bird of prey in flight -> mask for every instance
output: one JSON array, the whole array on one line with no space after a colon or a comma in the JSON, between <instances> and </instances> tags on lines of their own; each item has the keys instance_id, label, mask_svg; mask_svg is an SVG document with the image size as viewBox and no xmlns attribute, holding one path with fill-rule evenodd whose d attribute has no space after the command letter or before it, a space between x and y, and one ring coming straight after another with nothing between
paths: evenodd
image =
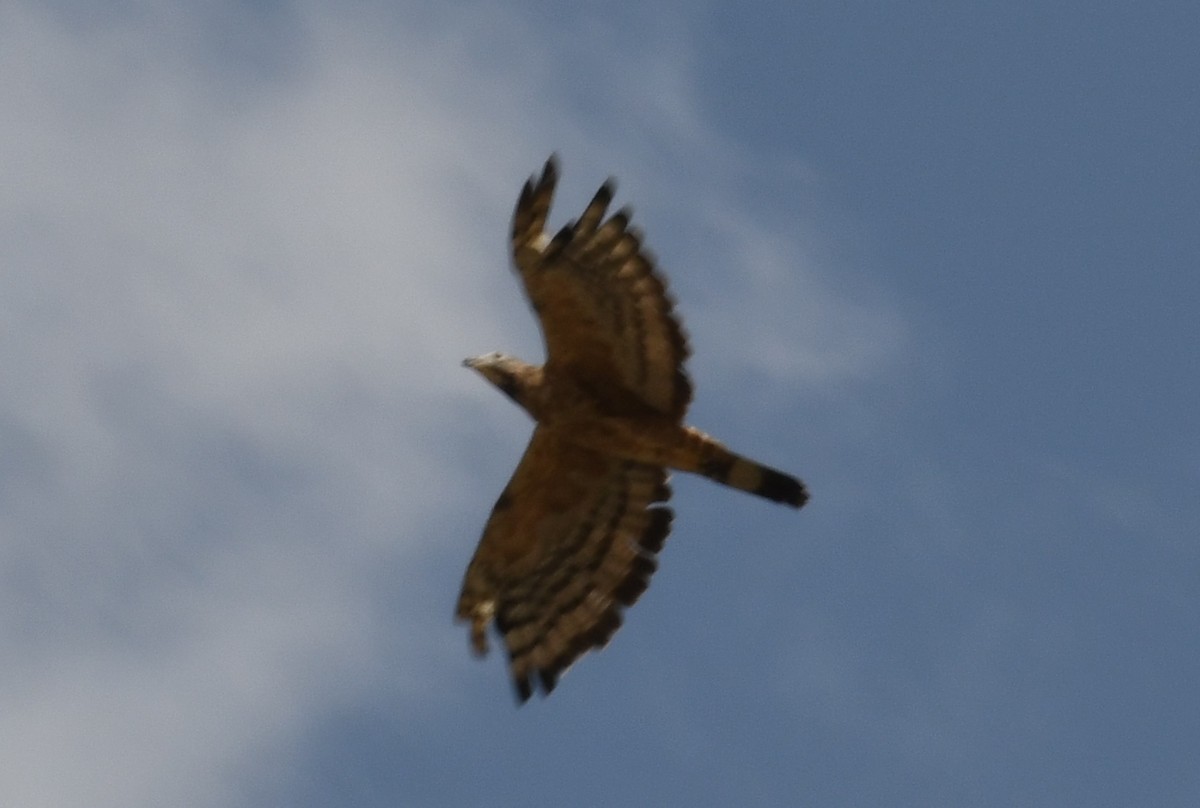
<instances>
[{"instance_id":1,"label":"bird of prey in flight","mask_svg":"<svg viewBox=\"0 0 1200 808\"><path fill-rule=\"evenodd\" d=\"M604 646L621 624L623 608L632 605L647 587L672 521L668 469L695 473L729 486L799 509L809 497L801 480L739 455L683 421L693 390L684 365L690 349L661 276L624 208L605 218L615 187L611 179L600 188L578 219L549 237L544 229L559 173L553 154L538 177L531 177L520 194L512 224L512 257L545 338L546 360L540 367L496 352L464 361L528 412L537 424L525 453L493 508L466 574L456 616L469 624L473 648L480 656L487 652L487 627L493 621L507 648L517 697L523 704L538 687L548 695L562 672L587 650Z\"/></svg>"}]
</instances>

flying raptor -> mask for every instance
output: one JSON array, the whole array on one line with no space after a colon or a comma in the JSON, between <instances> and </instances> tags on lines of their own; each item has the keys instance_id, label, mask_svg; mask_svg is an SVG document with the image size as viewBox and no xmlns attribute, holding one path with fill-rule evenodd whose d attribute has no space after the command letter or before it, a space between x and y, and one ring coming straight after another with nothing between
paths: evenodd
<instances>
[{"instance_id":1,"label":"flying raptor","mask_svg":"<svg viewBox=\"0 0 1200 808\"><path fill-rule=\"evenodd\" d=\"M564 670L589 649L603 647L621 624L623 608L632 605L647 587L672 521L668 469L689 472L799 509L809 497L801 480L738 455L683 421L693 390L683 365L690 351L665 284L625 208L605 218L616 184L610 179L599 190L578 219L549 237L544 229L559 173L555 155L525 184L515 208L512 230L513 259L544 335L547 358L541 367L496 352L464 361L526 410L537 422L528 448L494 506L466 573L456 618L469 623L474 652L487 654L487 627L493 621L507 648L517 697L523 704L538 687L548 695Z\"/></svg>"}]
</instances>

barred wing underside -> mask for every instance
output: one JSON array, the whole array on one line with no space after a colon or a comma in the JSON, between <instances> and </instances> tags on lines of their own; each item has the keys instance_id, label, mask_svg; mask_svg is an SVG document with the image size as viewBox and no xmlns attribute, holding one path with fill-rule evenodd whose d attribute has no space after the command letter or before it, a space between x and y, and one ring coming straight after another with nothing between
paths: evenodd
<instances>
[{"instance_id":1,"label":"barred wing underside","mask_svg":"<svg viewBox=\"0 0 1200 808\"><path fill-rule=\"evenodd\" d=\"M673 303L649 253L643 249L640 233L629 225L630 211L625 208L604 219L615 186L611 180L600 188L577 222L567 224L550 240L544 230L558 175L556 158L550 157L540 178L525 183L514 214L512 240L514 262L539 320L546 343L548 372L563 371L589 382L600 399L617 390L610 404L618 409L626 404L620 398L631 393L642 405L672 417L681 419L692 397L692 387L683 365L690 352L685 335L673 311Z\"/></svg>"},{"instance_id":2,"label":"barred wing underside","mask_svg":"<svg viewBox=\"0 0 1200 808\"><path fill-rule=\"evenodd\" d=\"M510 482L495 505L467 572L456 616L471 623L473 644L477 654L487 652L486 628L492 619L507 648L518 700L526 701L537 687L549 694L563 671L588 650L604 646L621 623L623 608L633 604L646 588L657 565L655 557L669 532L673 512L664 505L670 494L665 469L621 460L575 446L555 436L552 430L539 426Z\"/></svg>"}]
</instances>

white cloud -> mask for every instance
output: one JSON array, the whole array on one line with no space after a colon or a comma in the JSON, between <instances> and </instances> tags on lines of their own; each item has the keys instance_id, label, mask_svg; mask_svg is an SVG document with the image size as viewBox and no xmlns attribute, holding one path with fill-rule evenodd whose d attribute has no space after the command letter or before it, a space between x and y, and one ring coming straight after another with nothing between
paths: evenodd
<instances>
[{"instance_id":1,"label":"white cloud","mask_svg":"<svg viewBox=\"0 0 1200 808\"><path fill-rule=\"evenodd\" d=\"M505 226L516 183L551 147L562 146L569 171L563 196L580 201L593 190L600 157L669 185L671 168L652 169L654 151L644 140L611 146L626 124L555 112L555 57L517 22L494 15L462 26L436 21L414 28L334 11L288 10L286 43L232 67L219 45L232 25L182 6L151 4L107 21L71 18L20 3L8 5L0 31L0 163L0 361L7 381L0 393L0 627L1 793L20 805L230 804L230 780L252 757L385 676L384 635L417 649L407 670L414 692L433 685L433 665L451 665L423 640L425 625L448 623L454 592L399 624L372 585L386 569L397 592L415 588L416 558L448 551L447 518L476 529L489 497L470 466L506 469L512 460L469 445L474 417L505 419L504 404L457 365L463 356L497 347L537 355L536 330L504 265ZM805 274L773 276L795 257L787 236L732 219L720 234L757 274L705 328L737 330L765 369L815 380L869 371L898 326L877 311L843 303ZM631 120L648 119L719 169L720 144L702 130L679 61L632 52L629 68L612 67L597 100L626 99ZM790 314L775 289L812 301L809 321L832 317L858 337L833 355L805 330L786 348L771 334ZM716 185L677 203L697 212L718 205ZM474 535L453 535L464 561ZM646 86L633 74L641 65L658 77ZM745 311L758 312L757 326L745 330ZM666 88L671 104L651 103Z\"/></svg>"},{"instance_id":2,"label":"white cloud","mask_svg":"<svg viewBox=\"0 0 1200 808\"><path fill-rule=\"evenodd\" d=\"M487 191L462 155L484 160L468 118L452 96L427 97L403 63L347 37L320 18L310 18L297 58L305 67L269 87L231 87L196 56L155 38L187 17L177 9L72 30L42 12L10 10L4 35L5 85L4 162L16 171L2 193L5 388L0 398L4 451L0 557L6 619L0 641L7 663L0 679L5 765L0 793L22 805L227 804L221 785L250 756L381 673L376 632L388 616L366 586L377 567L392 568L403 587L404 556L419 552L440 494L464 486L463 468L446 467L429 436L451 433L463 391L475 389L456 361L493 337L486 294L460 295L469 271L499 262L502 234L464 217ZM417 631L424 619L446 620L453 601L446 601L398 632Z\"/></svg>"}]
</instances>

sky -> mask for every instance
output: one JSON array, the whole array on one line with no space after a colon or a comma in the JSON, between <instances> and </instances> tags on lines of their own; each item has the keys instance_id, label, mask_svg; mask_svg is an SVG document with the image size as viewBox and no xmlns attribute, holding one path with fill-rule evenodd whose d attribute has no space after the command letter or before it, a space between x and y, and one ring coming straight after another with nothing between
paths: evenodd
<instances>
[{"instance_id":1,"label":"sky","mask_svg":"<svg viewBox=\"0 0 1200 808\"><path fill-rule=\"evenodd\" d=\"M1199 7L1192 3L611 3L593 10L545 2L9 2L0 7L0 615L0 803L25 806L727 806L1194 806L1200 799L1200 432L1196 427L1200 227ZM742 452L805 478L813 500L798 513L686 475L673 478L675 524L652 584L607 648L580 659L549 698L516 708L501 654L477 661L452 614L466 560L531 431L527 416L459 363L495 349L541 361L540 336L507 259L508 220L520 186L554 151L563 169L552 225L572 218L610 175L668 278L694 349L692 422Z\"/></svg>"}]
</instances>

